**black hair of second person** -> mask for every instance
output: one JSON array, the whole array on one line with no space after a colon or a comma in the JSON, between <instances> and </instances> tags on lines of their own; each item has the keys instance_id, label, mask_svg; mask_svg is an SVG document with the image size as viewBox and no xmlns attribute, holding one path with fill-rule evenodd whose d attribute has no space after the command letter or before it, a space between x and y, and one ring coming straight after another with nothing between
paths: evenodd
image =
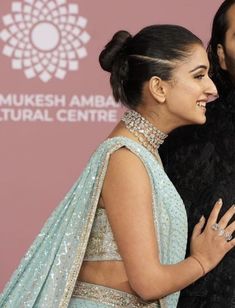
<instances>
[{"instance_id":1,"label":"black hair of second person","mask_svg":"<svg viewBox=\"0 0 235 308\"><path fill-rule=\"evenodd\" d=\"M153 25L144 28L132 37L129 32L122 30L115 33L113 37L100 54L99 59L100 64L103 69L111 73L110 77L110 81L115 101L120 102L127 107L134 110L141 102L143 86L146 81L150 80L152 76L157 76L163 80L170 80L172 76L172 72L177 62L187 58L192 52L192 45L203 45L202 41L190 31L182 26L163 24Z\"/></svg>"},{"instance_id":2,"label":"black hair of second person","mask_svg":"<svg viewBox=\"0 0 235 308\"><path fill-rule=\"evenodd\" d=\"M219 60L217 53L217 45L220 44L224 47L225 41L225 36L227 31L229 27L229 21L228 23L227 13L231 6L235 4L235 0L225 0L221 5L217 11L214 17L212 27L212 31L211 38L208 44L207 50L210 63L210 74L218 89L219 94L225 94L233 87L232 82L227 71L224 70L220 67Z\"/></svg>"}]
</instances>

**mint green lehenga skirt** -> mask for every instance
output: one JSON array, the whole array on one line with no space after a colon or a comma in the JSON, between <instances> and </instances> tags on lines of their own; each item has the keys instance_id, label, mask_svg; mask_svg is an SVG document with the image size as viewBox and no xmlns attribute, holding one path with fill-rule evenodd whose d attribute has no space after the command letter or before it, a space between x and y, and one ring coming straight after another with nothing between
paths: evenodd
<instances>
[{"instance_id":1,"label":"mint green lehenga skirt","mask_svg":"<svg viewBox=\"0 0 235 308\"><path fill-rule=\"evenodd\" d=\"M130 307L128 308L142 307L157 308L161 306L157 303L143 303L137 296L124 292L114 289L93 284L82 282L78 282L75 287L72 298L71 299L68 308L91 308L98 307L96 308L121 307Z\"/></svg>"}]
</instances>

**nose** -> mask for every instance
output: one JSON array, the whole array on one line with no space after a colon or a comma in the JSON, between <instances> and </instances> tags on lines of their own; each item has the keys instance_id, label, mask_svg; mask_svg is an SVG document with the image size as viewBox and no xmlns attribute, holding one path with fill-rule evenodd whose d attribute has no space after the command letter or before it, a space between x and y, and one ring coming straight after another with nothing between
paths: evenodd
<instances>
[{"instance_id":1,"label":"nose","mask_svg":"<svg viewBox=\"0 0 235 308\"><path fill-rule=\"evenodd\" d=\"M218 97L218 92L216 87L214 83L208 75L208 83L206 87L206 92L209 97L214 98Z\"/></svg>"}]
</instances>

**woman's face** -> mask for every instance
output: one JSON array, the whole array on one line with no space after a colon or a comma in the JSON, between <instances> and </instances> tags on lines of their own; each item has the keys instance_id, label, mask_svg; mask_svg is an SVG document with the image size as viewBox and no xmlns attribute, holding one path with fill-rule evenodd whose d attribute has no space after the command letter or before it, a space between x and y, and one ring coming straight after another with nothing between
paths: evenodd
<instances>
[{"instance_id":1,"label":"woman's face","mask_svg":"<svg viewBox=\"0 0 235 308\"><path fill-rule=\"evenodd\" d=\"M173 126L177 127L190 124L204 124L206 120L206 106L210 97L217 95L216 87L208 75L209 64L206 51L201 45L192 45L192 53L185 59L181 62L177 63L176 67L173 71L172 75L172 79L168 84L166 94L166 102L167 112L171 121L172 121Z\"/></svg>"}]
</instances>

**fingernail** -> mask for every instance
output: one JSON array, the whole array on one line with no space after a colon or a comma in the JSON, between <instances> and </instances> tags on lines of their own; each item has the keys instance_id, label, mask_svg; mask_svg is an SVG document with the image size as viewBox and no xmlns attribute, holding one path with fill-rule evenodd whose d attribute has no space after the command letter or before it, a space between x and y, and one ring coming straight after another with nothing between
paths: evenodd
<instances>
[{"instance_id":1,"label":"fingernail","mask_svg":"<svg viewBox=\"0 0 235 308\"><path fill-rule=\"evenodd\" d=\"M202 222L204 219L204 215L202 215L199 221L200 222Z\"/></svg>"},{"instance_id":2,"label":"fingernail","mask_svg":"<svg viewBox=\"0 0 235 308\"><path fill-rule=\"evenodd\" d=\"M218 201L217 201L220 206L222 206L223 203L222 198L219 198Z\"/></svg>"},{"instance_id":3,"label":"fingernail","mask_svg":"<svg viewBox=\"0 0 235 308\"><path fill-rule=\"evenodd\" d=\"M235 205L234 203L231 207L234 209L235 209Z\"/></svg>"}]
</instances>

